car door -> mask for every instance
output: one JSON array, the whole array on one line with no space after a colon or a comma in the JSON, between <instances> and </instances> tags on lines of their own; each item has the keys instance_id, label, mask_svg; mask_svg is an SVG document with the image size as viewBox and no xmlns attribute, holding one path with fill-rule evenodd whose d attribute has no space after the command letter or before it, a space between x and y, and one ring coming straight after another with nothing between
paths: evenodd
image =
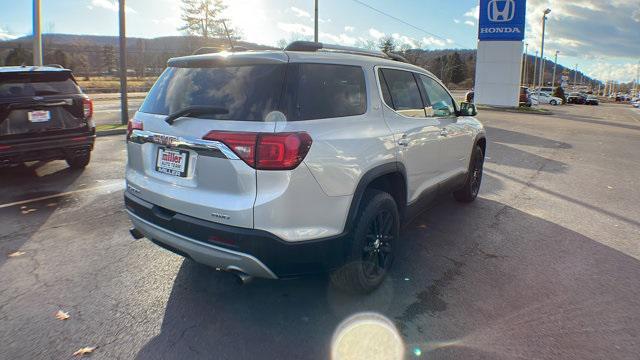
<instances>
[{"instance_id":1,"label":"car door","mask_svg":"<svg viewBox=\"0 0 640 360\"><path fill-rule=\"evenodd\" d=\"M437 119L426 117L424 105L416 77L412 72L400 69L378 68L377 73L378 81L383 99L383 112L385 120L393 133L397 144L397 157L405 166L408 184L407 189L407 200L409 204L417 200L422 195L434 190L441 179L442 173L439 167L439 158L440 154L439 145L440 128Z\"/></svg>"},{"instance_id":2,"label":"car door","mask_svg":"<svg viewBox=\"0 0 640 360\"><path fill-rule=\"evenodd\" d=\"M473 130L466 122L464 117L457 117L457 106L450 94L442 85L439 81L422 73L419 77L427 105L426 109L426 113L429 118L435 120L439 129L439 138L441 151L439 159L440 163L439 167L442 172L443 180L451 179L468 171L469 158L471 149Z\"/></svg>"}]
</instances>

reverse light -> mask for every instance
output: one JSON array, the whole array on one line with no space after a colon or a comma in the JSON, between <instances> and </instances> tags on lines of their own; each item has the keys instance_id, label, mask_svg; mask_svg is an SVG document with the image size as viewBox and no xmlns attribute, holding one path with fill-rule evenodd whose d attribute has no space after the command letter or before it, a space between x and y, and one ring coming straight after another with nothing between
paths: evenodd
<instances>
[{"instance_id":1,"label":"reverse light","mask_svg":"<svg viewBox=\"0 0 640 360\"><path fill-rule=\"evenodd\" d=\"M93 100L92 100L88 98L84 98L82 101L83 105L83 114L85 119L89 119L92 118L93 114Z\"/></svg>"},{"instance_id":2,"label":"reverse light","mask_svg":"<svg viewBox=\"0 0 640 360\"><path fill-rule=\"evenodd\" d=\"M306 156L312 144L312 138L305 132L267 133L239 132L217 131L212 131L203 136L203 140L218 141L223 143L227 146L241 159L250 166L259 170L288 170L295 169L302 161Z\"/></svg>"},{"instance_id":3,"label":"reverse light","mask_svg":"<svg viewBox=\"0 0 640 360\"><path fill-rule=\"evenodd\" d=\"M135 130L143 130L143 123L134 119L130 119L127 125L127 139L128 141L134 129Z\"/></svg>"}]
</instances>

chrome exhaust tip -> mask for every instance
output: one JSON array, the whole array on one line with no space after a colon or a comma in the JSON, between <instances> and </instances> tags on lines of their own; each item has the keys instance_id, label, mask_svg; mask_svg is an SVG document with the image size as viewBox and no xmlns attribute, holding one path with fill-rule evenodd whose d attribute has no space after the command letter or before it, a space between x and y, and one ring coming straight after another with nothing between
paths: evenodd
<instances>
[{"instance_id":1,"label":"chrome exhaust tip","mask_svg":"<svg viewBox=\"0 0 640 360\"><path fill-rule=\"evenodd\" d=\"M234 275L239 285L243 285L247 284L253 280L253 276L249 275L242 271L238 269L234 268L229 268L231 269L227 269L227 271Z\"/></svg>"}]
</instances>

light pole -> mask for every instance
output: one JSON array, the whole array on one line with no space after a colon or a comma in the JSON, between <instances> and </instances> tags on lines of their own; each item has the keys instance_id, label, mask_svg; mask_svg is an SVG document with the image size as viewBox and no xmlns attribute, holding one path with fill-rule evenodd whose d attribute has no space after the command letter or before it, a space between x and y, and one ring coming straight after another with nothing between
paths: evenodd
<instances>
[{"instance_id":1,"label":"light pole","mask_svg":"<svg viewBox=\"0 0 640 360\"><path fill-rule=\"evenodd\" d=\"M34 0L33 3L33 62L34 66L43 66L42 49L41 21L41 15L40 17L41 9L40 0Z\"/></svg>"},{"instance_id":2,"label":"light pole","mask_svg":"<svg viewBox=\"0 0 640 360\"><path fill-rule=\"evenodd\" d=\"M128 111L127 88L127 74L126 51L126 31L125 0L119 0L119 31L120 75L121 108L121 124L126 125L128 122Z\"/></svg>"},{"instance_id":3,"label":"light pole","mask_svg":"<svg viewBox=\"0 0 640 360\"><path fill-rule=\"evenodd\" d=\"M575 65L574 76L574 92L577 86L577 78L578 64Z\"/></svg>"},{"instance_id":4,"label":"light pole","mask_svg":"<svg viewBox=\"0 0 640 360\"><path fill-rule=\"evenodd\" d=\"M534 62L534 71L532 79L532 84L531 82L532 87L535 87L536 76L537 74L538 52L536 49L535 53Z\"/></svg>"},{"instance_id":5,"label":"light pole","mask_svg":"<svg viewBox=\"0 0 640 360\"><path fill-rule=\"evenodd\" d=\"M320 0L315 0L315 4L314 27L314 40L317 44L318 40L318 1Z\"/></svg>"},{"instance_id":6,"label":"light pole","mask_svg":"<svg viewBox=\"0 0 640 360\"><path fill-rule=\"evenodd\" d=\"M556 81L556 73L558 57L559 51L556 50L555 55L554 67L553 74L553 80L552 87L555 87Z\"/></svg>"},{"instance_id":7,"label":"light pole","mask_svg":"<svg viewBox=\"0 0 640 360\"><path fill-rule=\"evenodd\" d=\"M538 94L538 98L539 100L540 92L540 88L543 84L544 66L544 53L545 33L547 16L551 11L552 10L548 8L544 10L542 18L542 28L541 47L541 51L540 55L541 61L541 68L539 74L540 77L538 83L539 85L537 93Z\"/></svg>"},{"instance_id":8,"label":"light pole","mask_svg":"<svg viewBox=\"0 0 640 360\"><path fill-rule=\"evenodd\" d=\"M527 68L528 48L529 43L525 43L525 47L524 62L522 77L522 82L521 80L522 85L525 85L527 82L527 72L528 74Z\"/></svg>"}]
</instances>

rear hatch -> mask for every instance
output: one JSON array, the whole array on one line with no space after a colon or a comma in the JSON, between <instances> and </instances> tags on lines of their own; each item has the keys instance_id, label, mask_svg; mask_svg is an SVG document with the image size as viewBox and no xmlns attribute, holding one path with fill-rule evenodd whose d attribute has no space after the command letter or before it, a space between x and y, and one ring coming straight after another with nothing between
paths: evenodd
<instances>
[{"instance_id":1,"label":"rear hatch","mask_svg":"<svg viewBox=\"0 0 640 360\"><path fill-rule=\"evenodd\" d=\"M171 60L167 69L159 78L130 124L134 130L128 146L127 180L130 192L155 205L155 215L167 218L179 213L202 219L245 228L253 227L253 208L256 197L256 170L251 162L255 151L255 139L252 134L274 132L277 117L282 106L281 101L285 81L287 58L284 53L253 53L222 56L205 55ZM171 114L181 114L171 121L166 121Z\"/></svg>"},{"instance_id":2,"label":"rear hatch","mask_svg":"<svg viewBox=\"0 0 640 360\"><path fill-rule=\"evenodd\" d=\"M0 72L0 140L27 139L69 134L88 131L93 126L89 123L90 109L90 102L77 85L70 71L66 70L58 70L30 71L25 69L25 71Z\"/></svg>"}]
</instances>

